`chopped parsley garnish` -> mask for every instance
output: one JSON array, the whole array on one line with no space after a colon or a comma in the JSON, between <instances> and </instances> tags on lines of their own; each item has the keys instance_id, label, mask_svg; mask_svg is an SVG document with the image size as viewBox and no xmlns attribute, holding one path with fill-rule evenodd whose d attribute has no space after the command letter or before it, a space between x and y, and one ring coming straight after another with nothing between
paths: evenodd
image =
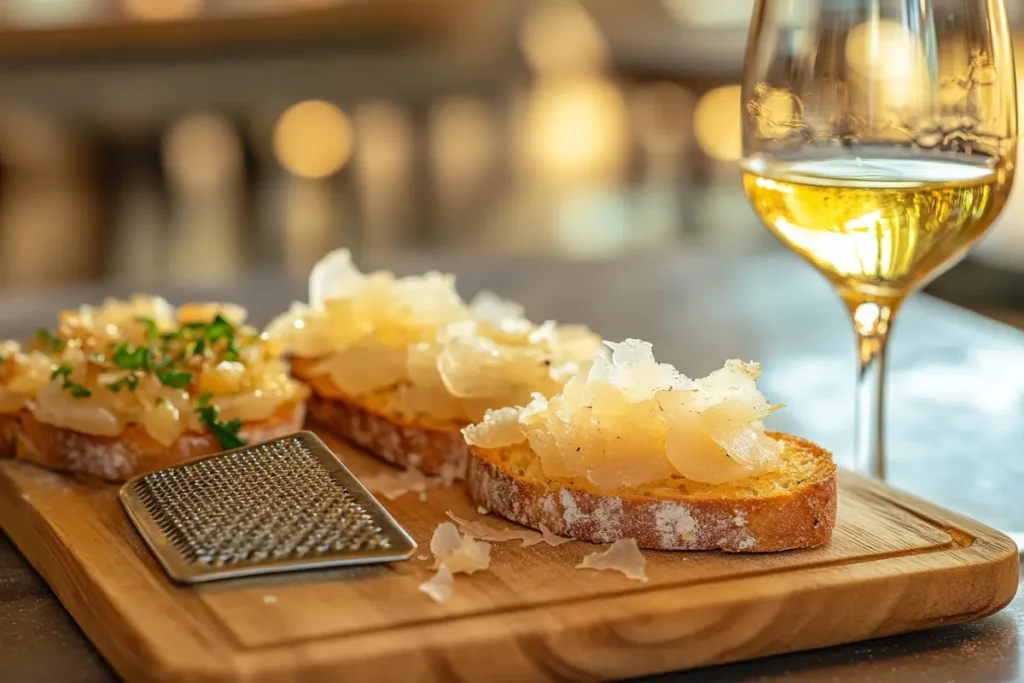
<instances>
[{"instance_id":1,"label":"chopped parsley garnish","mask_svg":"<svg viewBox=\"0 0 1024 683\"><path fill-rule=\"evenodd\" d=\"M115 350L113 357L113 361L118 368L128 370L147 370L151 368L152 362L152 352L146 347L137 347L133 349L126 343L121 343Z\"/></svg>"},{"instance_id":2,"label":"chopped parsley garnish","mask_svg":"<svg viewBox=\"0 0 1024 683\"><path fill-rule=\"evenodd\" d=\"M239 352L236 346L233 337L223 354L224 360L233 362L238 360L240 356Z\"/></svg>"},{"instance_id":3,"label":"chopped parsley garnish","mask_svg":"<svg viewBox=\"0 0 1024 683\"><path fill-rule=\"evenodd\" d=\"M244 446L247 442L238 435L243 422L238 418L227 421L218 420L218 407L210 404L213 395L205 391L199 398L196 405L196 410L201 424L209 429L218 439L223 449L228 450Z\"/></svg>"},{"instance_id":4,"label":"chopped parsley garnish","mask_svg":"<svg viewBox=\"0 0 1024 683\"><path fill-rule=\"evenodd\" d=\"M87 388L79 384L65 380L64 387L70 391L73 398L89 398L93 393Z\"/></svg>"},{"instance_id":5,"label":"chopped parsley garnish","mask_svg":"<svg viewBox=\"0 0 1024 683\"><path fill-rule=\"evenodd\" d=\"M101 373L116 369L123 372L115 374L116 379L101 386L109 392L118 393L123 390L136 391L147 375L154 376L165 387L188 391L207 364L223 361L241 361L244 346L259 341L260 337L247 328L237 326L226 317L218 314L212 321L182 324L174 330L162 331L157 321L151 317L141 316L134 319L145 331L145 341L137 345L125 342L112 342L109 346L89 349L87 362L98 367ZM198 398L195 408L201 424L215 435L225 450L245 445L245 441L239 436L243 423L240 419L221 420L217 406L212 404L212 394L205 393ZM74 398L85 398L93 394L89 388L70 379L75 372L75 365L66 363L53 370L51 379L60 380ZM65 348L66 342L44 328L36 332L35 343L48 349L59 350Z\"/></svg>"},{"instance_id":6,"label":"chopped parsley garnish","mask_svg":"<svg viewBox=\"0 0 1024 683\"><path fill-rule=\"evenodd\" d=\"M212 323L207 326L205 336L211 343L223 338L227 338L233 342L235 329L232 323L219 314L218 314Z\"/></svg>"},{"instance_id":7,"label":"chopped parsley garnish","mask_svg":"<svg viewBox=\"0 0 1024 683\"><path fill-rule=\"evenodd\" d=\"M63 364L54 369L51 375L51 379L62 378L66 380L73 370L73 367L69 364Z\"/></svg>"},{"instance_id":8,"label":"chopped parsley garnish","mask_svg":"<svg viewBox=\"0 0 1024 683\"><path fill-rule=\"evenodd\" d=\"M171 369L157 371L156 375L158 379L163 385L178 389L182 389L186 387L191 383L193 376L192 372Z\"/></svg>"},{"instance_id":9,"label":"chopped parsley garnish","mask_svg":"<svg viewBox=\"0 0 1024 683\"><path fill-rule=\"evenodd\" d=\"M73 367L69 364L62 364L55 369L51 374L51 379L61 378L63 381L63 388L69 390L73 398L86 398L92 395L90 390L84 386L70 380L69 377L73 371Z\"/></svg>"},{"instance_id":10,"label":"chopped parsley garnish","mask_svg":"<svg viewBox=\"0 0 1024 683\"><path fill-rule=\"evenodd\" d=\"M54 350L61 350L64 346L64 341L58 337L54 335L48 330L44 328L41 328L36 331L35 338L36 341L49 347Z\"/></svg>"},{"instance_id":11,"label":"chopped parsley garnish","mask_svg":"<svg viewBox=\"0 0 1024 683\"><path fill-rule=\"evenodd\" d=\"M106 388L115 393L118 393L122 388L126 388L131 391L136 391L138 384L138 378L133 375L129 375L106 385Z\"/></svg>"},{"instance_id":12,"label":"chopped parsley garnish","mask_svg":"<svg viewBox=\"0 0 1024 683\"><path fill-rule=\"evenodd\" d=\"M147 345L151 345L155 341L159 334L159 330L157 324L152 318L146 317L139 317L135 319L146 326L146 341Z\"/></svg>"}]
</instances>

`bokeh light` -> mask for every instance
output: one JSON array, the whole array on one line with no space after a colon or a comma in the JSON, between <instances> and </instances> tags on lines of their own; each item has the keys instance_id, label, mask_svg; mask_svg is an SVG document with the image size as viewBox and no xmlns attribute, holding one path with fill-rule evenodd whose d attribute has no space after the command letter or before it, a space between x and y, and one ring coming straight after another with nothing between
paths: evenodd
<instances>
[{"instance_id":1,"label":"bokeh light","mask_svg":"<svg viewBox=\"0 0 1024 683\"><path fill-rule=\"evenodd\" d=\"M648 151L655 154L668 155L678 153L691 135L696 97L689 89L672 82L654 82L637 86L630 96L630 107L633 125L638 141Z\"/></svg>"},{"instance_id":2,"label":"bokeh light","mask_svg":"<svg viewBox=\"0 0 1024 683\"><path fill-rule=\"evenodd\" d=\"M694 114L694 132L699 145L708 156L720 161L735 161L741 157L742 147L741 85L730 85L713 89L701 97L696 106Z\"/></svg>"},{"instance_id":3,"label":"bokeh light","mask_svg":"<svg viewBox=\"0 0 1024 683\"><path fill-rule=\"evenodd\" d=\"M626 105L618 88L608 81L596 78L546 80L531 95L527 110L525 151L529 159L530 169L541 174L548 180L605 179L621 171L627 147Z\"/></svg>"},{"instance_id":4,"label":"bokeh light","mask_svg":"<svg viewBox=\"0 0 1024 683\"><path fill-rule=\"evenodd\" d=\"M523 54L528 64L536 74L546 76L599 70L608 60L606 41L599 26L579 3L569 0L543 0L532 5L525 18L520 38Z\"/></svg>"},{"instance_id":5,"label":"bokeh light","mask_svg":"<svg viewBox=\"0 0 1024 683\"><path fill-rule=\"evenodd\" d=\"M434 170L437 175L440 192L448 199L456 199L465 195L473 195L480 183L485 181L496 160L498 136L493 114L486 103L480 99L468 96L459 96L442 100L433 111L430 123L430 148Z\"/></svg>"},{"instance_id":6,"label":"bokeh light","mask_svg":"<svg viewBox=\"0 0 1024 683\"><path fill-rule=\"evenodd\" d=\"M923 102L927 93L931 91L931 83L927 76L927 65L922 45L918 37L902 24L894 21L882 20L864 22L851 30L846 42L846 60L851 74L850 83L852 101L861 103L866 115L874 117L889 109L911 107Z\"/></svg>"},{"instance_id":7,"label":"bokeh light","mask_svg":"<svg viewBox=\"0 0 1024 683\"><path fill-rule=\"evenodd\" d=\"M409 189L414 165L415 135L414 127L408 112L396 102L385 100L371 100L358 104L351 112L354 129L359 142L352 159L354 180L359 190L359 208L364 252L386 248L400 242L408 220L408 208L412 202Z\"/></svg>"},{"instance_id":8,"label":"bokeh light","mask_svg":"<svg viewBox=\"0 0 1024 683\"><path fill-rule=\"evenodd\" d=\"M182 19L198 15L204 10L204 0L122 0L124 11L132 18L149 21L161 21Z\"/></svg>"},{"instance_id":9,"label":"bokeh light","mask_svg":"<svg viewBox=\"0 0 1024 683\"><path fill-rule=\"evenodd\" d=\"M846 60L851 71L863 76L869 75L874 80L902 80L918 75L923 57L919 40L908 28L897 22L886 20L864 22L853 28L846 39Z\"/></svg>"},{"instance_id":10,"label":"bokeh light","mask_svg":"<svg viewBox=\"0 0 1024 683\"><path fill-rule=\"evenodd\" d=\"M322 178L334 174L346 164L352 152L353 140L353 129L349 118L336 106L326 101L311 100L296 104L282 114L275 127L273 145L275 155L281 165L292 174L308 178Z\"/></svg>"},{"instance_id":11,"label":"bokeh light","mask_svg":"<svg viewBox=\"0 0 1024 683\"><path fill-rule=\"evenodd\" d=\"M754 5L754 0L714 0L710 2L702 2L698 0L662 0L662 4L668 14L682 24L688 26L720 27L736 26L748 21L752 13ZM813 4L806 0L796 0L809 4Z\"/></svg>"},{"instance_id":12,"label":"bokeh light","mask_svg":"<svg viewBox=\"0 0 1024 683\"><path fill-rule=\"evenodd\" d=\"M408 171L412 163L413 149L413 136L412 123L406 111L393 102L382 100L372 100L361 103L351 111L354 130L360 141L359 147L353 158L353 163L360 177L366 180L371 186L390 185L392 180Z\"/></svg>"},{"instance_id":13,"label":"bokeh light","mask_svg":"<svg viewBox=\"0 0 1024 683\"><path fill-rule=\"evenodd\" d=\"M0 4L0 21L18 26L37 26L41 27L74 25L91 19L100 13L101 6L92 0L2 0Z\"/></svg>"},{"instance_id":14,"label":"bokeh light","mask_svg":"<svg viewBox=\"0 0 1024 683\"><path fill-rule=\"evenodd\" d=\"M223 185L228 179L239 172L242 164L242 146L238 134L224 117L210 113L195 113L183 117L174 123L163 140L163 164L169 177L182 186L198 189L213 188Z\"/></svg>"}]
</instances>

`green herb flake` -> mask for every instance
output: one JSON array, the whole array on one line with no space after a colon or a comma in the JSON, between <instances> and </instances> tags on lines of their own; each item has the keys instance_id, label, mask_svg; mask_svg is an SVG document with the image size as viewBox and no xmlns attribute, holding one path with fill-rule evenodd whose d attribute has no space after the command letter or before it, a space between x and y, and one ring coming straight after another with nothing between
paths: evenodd
<instances>
[{"instance_id":1,"label":"green herb flake","mask_svg":"<svg viewBox=\"0 0 1024 683\"><path fill-rule=\"evenodd\" d=\"M156 322L152 318L140 316L136 318L136 321L142 323L146 328L146 340L147 344L152 344L159 335L159 330Z\"/></svg>"},{"instance_id":2,"label":"green herb flake","mask_svg":"<svg viewBox=\"0 0 1024 683\"><path fill-rule=\"evenodd\" d=\"M220 442L221 446L224 450L229 450L241 447L246 445L247 441L238 436L242 423L240 419L236 418L227 422L213 422L211 429Z\"/></svg>"},{"instance_id":3,"label":"green herb flake","mask_svg":"<svg viewBox=\"0 0 1024 683\"><path fill-rule=\"evenodd\" d=\"M51 379L63 378L65 381L65 385L68 377L73 371L73 367L69 364L63 364L54 369L51 375Z\"/></svg>"},{"instance_id":4,"label":"green herb flake","mask_svg":"<svg viewBox=\"0 0 1024 683\"><path fill-rule=\"evenodd\" d=\"M73 398L89 398L93 393L87 388L79 384L72 382L68 382L66 381L64 385L67 390L68 388Z\"/></svg>"},{"instance_id":5,"label":"green herb flake","mask_svg":"<svg viewBox=\"0 0 1024 683\"><path fill-rule=\"evenodd\" d=\"M128 389L129 391L133 391L138 388L138 378L133 375L128 375L105 386L116 394L123 389Z\"/></svg>"},{"instance_id":6,"label":"green herb flake","mask_svg":"<svg viewBox=\"0 0 1024 683\"><path fill-rule=\"evenodd\" d=\"M218 439L222 448L228 450L244 446L247 442L238 435L243 424L240 419L236 418L229 421L218 421L218 407L208 404L212 397L212 393L206 392L199 397L197 405L197 412L201 423L210 430Z\"/></svg>"},{"instance_id":7,"label":"green herb flake","mask_svg":"<svg viewBox=\"0 0 1024 683\"><path fill-rule=\"evenodd\" d=\"M113 361L118 368L128 370L147 370L151 368L152 362L152 353L147 347L137 347L133 349L127 344L121 343L115 350L113 357Z\"/></svg>"},{"instance_id":8,"label":"green herb flake","mask_svg":"<svg viewBox=\"0 0 1024 683\"><path fill-rule=\"evenodd\" d=\"M192 372L171 369L158 371L156 375L162 385L178 389L182 389L186 387L191 383L193 376Z\"/></svg>"},{"instance_id":9,"label":"green herb flake","mask_svg":"<svg viewBox=\"0 0 1024 683\"><path fill-rule=\"evenodd\" d=\"M221 315L219 313L211 324L207 325L205 337L211 342L215 342L223 338L233 339L235 331L233 324Z\"/></svg>"},{"instance_id":10,"label":"green herb flake","mask_svg":"<svg viewBox=\"0 0 1024 683\"><path fill-rule=\"evenodd\" d=\"M231 339L228 346L225 351L223 355L224 360L233 362L239 360L240 356L239 352L235 344L234 339Z\"/></svg>"},{"instance_id":11,"label":"green herb flake","mask_svg":"<svg viewBox=\"0 0 1024 683\"><path fill-rule=\"evenodd\" d=\"M114 393L118 393L122 388L126 388L129 390L134 392L137 388L138 384L138 378L133 375L128 375L106 385L106 388Z\"/></svg>"},{"instance_id":12,"label":"green herb flake","mask_svg":"<svg viewBox=\"0 0 1024 683\"><path fill-rule=\"evenodd\" d=\"M64 341L54 335L48 330L44 328L40 328L36 331L35 340L40 343L50 347L54 350L61 350L64 346Z\"/></svg>"}]
</instances>

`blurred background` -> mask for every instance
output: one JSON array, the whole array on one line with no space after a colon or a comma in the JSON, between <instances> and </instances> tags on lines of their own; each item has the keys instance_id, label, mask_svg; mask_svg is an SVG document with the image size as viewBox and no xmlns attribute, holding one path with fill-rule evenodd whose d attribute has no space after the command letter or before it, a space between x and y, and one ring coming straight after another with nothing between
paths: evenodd
<instances>
[{"instance_id":1,"label":"blurred background","mask_svg":"<svg viewBox=\"0 0 1024 683\"><path fill-rule=\"evenodd\" d=\"M735 162L740 153L739 87L750 0L0 0L0 286L9 291L112 278L136 281L217 283L254 270L285 269L302 276L325 250L345 244L359 254L429 248L547 253L574 259L593 259L665 247L758 251L782 249L758 222L743 195ZM1024 184L1019 182L1005 215L971 258L931 285L932 293L1012 321L1024 304ZM1008 0L1013 24L1024 42L1024 2Z\"/></svg>"}]
</instances>

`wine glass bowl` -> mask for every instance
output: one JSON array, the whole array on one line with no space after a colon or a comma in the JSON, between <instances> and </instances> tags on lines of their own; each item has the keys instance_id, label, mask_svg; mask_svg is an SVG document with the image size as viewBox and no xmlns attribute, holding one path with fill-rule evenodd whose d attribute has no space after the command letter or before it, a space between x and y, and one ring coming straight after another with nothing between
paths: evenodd
<instances>
[{"instance_id":1,"label":"wine glass bowl","mask_svg":"<svg viewBox=\"0 0 1024 683\"><path fill-rule=\"evenodd\" d=\"M1011 41L1002 0L760 0L755 8L748 41L744 78L743 185L756 212L781 242L810 262L832 282L850 311L859 344L856 468L883 477L883 360L889 330L903 300L959 260L984 233L1003 208L1013 181L1017 138L1016 84Z\"/></svg>"}]
</instances>

